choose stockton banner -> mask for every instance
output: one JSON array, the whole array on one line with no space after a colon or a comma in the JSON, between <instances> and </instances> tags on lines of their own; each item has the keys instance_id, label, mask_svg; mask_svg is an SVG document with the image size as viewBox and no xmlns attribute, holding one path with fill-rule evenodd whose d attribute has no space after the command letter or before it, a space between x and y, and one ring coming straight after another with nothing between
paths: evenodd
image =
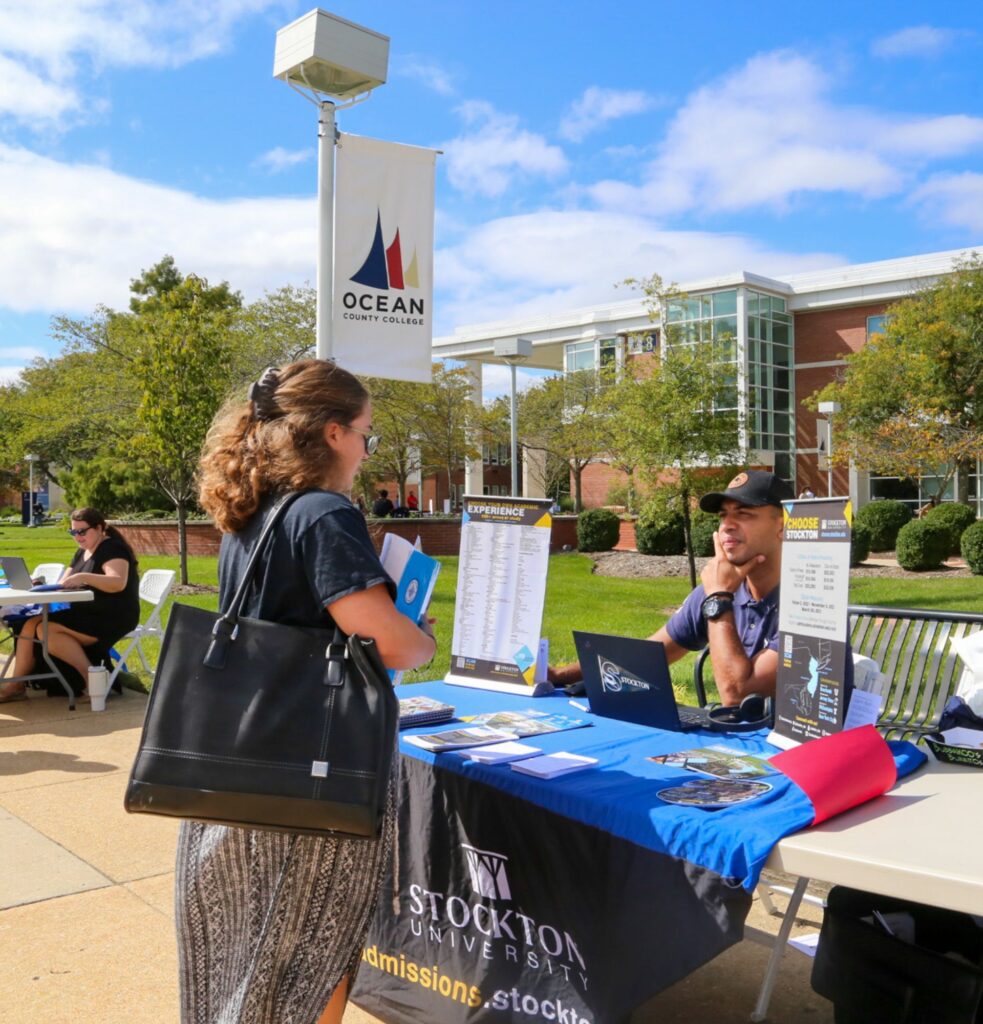
<instances>
[{"instance_id":1,"label":"choose stockton banner","mask_svg":"<svg viewBox=\"0 0 983 1024\"><path fill-rule=\"evenodd\" d=\"M784 747L842 730L845 712L844 685L848 632L848 596L852 511L849 499L834 498L784 502L784 538L782 550L779 661L776 691L775 727L768 741Z\"/></svg>"},{"instance_id":2,"label":"choose stockton banner","mask_svg":"<svg viewBox=\"0 0 983 1024\"><path fill-rule=\"evenodd\" d=\"M351 372L405 380L429 382L431 378L434 190L435 151L342 134L337 145L334 236L333 353L339 364Z\"/></svg>"},{"instance_id":3,"label":"choose stockton banner","mask_svg":"<svg viewBox=\"0 0 983 1024\"><path fill-rule=\"evenodd\" d=\"M544 605L552 522L550 499L486 497L465 497L462 517L461 544L450 667L447 682L489 688L526 691L534 684Z\"/></svg>"}]
</instances>

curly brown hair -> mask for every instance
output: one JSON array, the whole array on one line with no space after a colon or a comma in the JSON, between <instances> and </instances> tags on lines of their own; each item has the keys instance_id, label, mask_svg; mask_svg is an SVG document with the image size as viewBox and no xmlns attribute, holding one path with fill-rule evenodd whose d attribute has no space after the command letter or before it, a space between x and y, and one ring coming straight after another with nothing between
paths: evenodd
<instances>
[{"instance_id":1,"label":"curly brown hair","mask_svg":"<svg viewBox=\"0 0 983 1024\"><path fill-rule=\"evenodd\" d=\"M249 522L265 496L272 492L325 487L336 458L322 437L326 423L350 424L362 411L370 396L357 377L327 360L308 359L267 371L250 390L250 401L229 401L218 413L206 437L199 471L199 501L222 532L238 532Z\"/></svg>"}]
</instances>

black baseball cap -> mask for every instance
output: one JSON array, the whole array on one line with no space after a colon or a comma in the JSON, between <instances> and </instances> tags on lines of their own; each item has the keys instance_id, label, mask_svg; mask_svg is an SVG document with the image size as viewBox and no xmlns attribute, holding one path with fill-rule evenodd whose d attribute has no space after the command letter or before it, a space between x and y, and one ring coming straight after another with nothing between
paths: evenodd
<instances>
[{"instance_id":1,"label":"black baseball cap","mask_svg":"<svg viewBox=\"0 0 983 1024\"><path fill-rule=\"evenodd\" d=\"M782 501L794 499L794 491L786 481L771 472L760 470L748 470L737 474L729 483L724 491L707 493L700 500L699 505L703 511L718 514L725 500L732 500L744 506L755 507L770 505L780 508Z\"/></svg>"}]
</instances>

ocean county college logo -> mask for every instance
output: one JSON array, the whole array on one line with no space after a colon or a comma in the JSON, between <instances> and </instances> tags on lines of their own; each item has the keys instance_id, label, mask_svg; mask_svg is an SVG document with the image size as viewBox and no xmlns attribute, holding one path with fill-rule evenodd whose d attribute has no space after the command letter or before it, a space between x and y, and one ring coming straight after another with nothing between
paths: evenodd
<instances>
[{"instance_id":1,"label":"ocean county college logo","mask_svg":"<svg viewBox=\"0 0 983 1024\"><path fill-rule=\"evenodd\" d=\"M598 656L598 662L603 691L616 693L626 690L650 690L650 685L609 659Z\"/></svg>"},{"instance_id":2,"label":"ocean county college logo","mask_svg":"<svg viewBox=\"0 0 983 1024\"><path fill-rule=\"evenodd\" d=\"M505 868L508 858L504 855L488 851L484 851L462 843L461 847L465 854L473 891L480 897L492 899L511 900L511 893Z\"/></svg>"},{"instance_id":3,"label":"ocean county college logo","mask_svg":"<svg viewBox=\"0 0 983 1024\"><path fill-rule=\"evenodd\" d=\"M368 255L356 273L351 276L350 281L373 291L354 289L346 290L341 297L344 319L407 325L425 325L425 298L411 297L405 294L406 289L420 289L417 253L415 247L408 264L404 265L400 232L397 226L390 245L385 246L381 218L381 211L377 210L377 221L374 236Z\"/></svg>"}]
</instances>

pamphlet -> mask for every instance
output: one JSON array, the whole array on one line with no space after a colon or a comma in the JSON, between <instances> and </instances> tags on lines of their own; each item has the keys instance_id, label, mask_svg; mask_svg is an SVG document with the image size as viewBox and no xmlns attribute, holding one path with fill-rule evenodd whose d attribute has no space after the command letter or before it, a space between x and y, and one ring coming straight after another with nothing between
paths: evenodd
<instances>
[{"instance_id":1,"label":"pamphlet","mask_svg":"<svg viewBox=\"0 0 983 1024\"><path fill-rule=\"evenodd\" d=\"M511 770L541 778L550 779L561 775L565 775L591 767L599 763L597 758L565 752L558 752L515 762L510 765Z\"/></svg>"},{"instance_id":2,"label":"pamphlet","mask_svg":"<svg viewBox=\"0 0 983 1024\"><path fill-rule=\"evenodd\" d=\"M414 546L405 539L393 533L387 533L384 537L380 559L384 568L397 587L395 607L418 625L427 613L441 564L421 551L419 538ZM390 670L390 677L394 685L399 685L403 674L401 670Z\"/></svg>"},{"instance_id":3,"label":"pamphlet","mask_svg":"<svg viewBox=\"0 0 983 1024\"><path fill-rule=\"evenodd\" d=\"M400 698L399 703L400 710L399 723L400 728L421 726L446 722L453 717L455 710L453 706L427 696L416 696L405 698Z\"/></svg>"},{"instance_id":4,"label":"pamphlet","mask_svg":"<svg viewBox=\"0 0 983 1024\"><path fill-rule=\"evenodd\" d=\"M589 726L591 723L584 719L570 717L565 715L534 710L508 711L490 712L463 719L471 725L488 727L508 732L513 737L527 737Z\"/></svg>"},{"instance_id":5,"label":"pamphlet","mask_svg":"<svg viewBox=\"0 0 983 1024\"><path fill-rule=\"evenodd\" d=\"M462 748L457 751L457 755L483 764L496 764L516 761L535 756L542 753L541 749L514 741L507 741L474 748Z\"/></svg>"},{"instance_id":6,"label":"pamphlet","mask_svg":"<svg viewBox=\"0 0 983 1024\"><path fill-rule=\"evenodd\" d=\"M679 786L664 788L656 794L660 800L671 804L709 809L718 809L749 801L762 796L772 789L771 785L763 782L741 781L732 781L706 778L688 781Z\"/></svg>"},{"instance_id":7,"label":"pamphlet","mask_svg":"<svg viewBox=\"0 0 983 1024\"><path fill-rule=\"evenodd\" d=\"M648 758L653 762L680 768L721 779L742 781L777 774L776 770L763 758L723 746L700 747Z\"/></svg>"},{"instance_id":8,"label":"pamphlet","mask_svg":"<svg viewBox=\"0 0 983 1024\"><path fill-rule=\"evenodd\" d=\"M435 733L412 735L406 737L406 743L437 753L468 747L504 742L515 738L513 734L502 730L479 726L466 728L453 729Z\"/></svg>"}]
</instances>

